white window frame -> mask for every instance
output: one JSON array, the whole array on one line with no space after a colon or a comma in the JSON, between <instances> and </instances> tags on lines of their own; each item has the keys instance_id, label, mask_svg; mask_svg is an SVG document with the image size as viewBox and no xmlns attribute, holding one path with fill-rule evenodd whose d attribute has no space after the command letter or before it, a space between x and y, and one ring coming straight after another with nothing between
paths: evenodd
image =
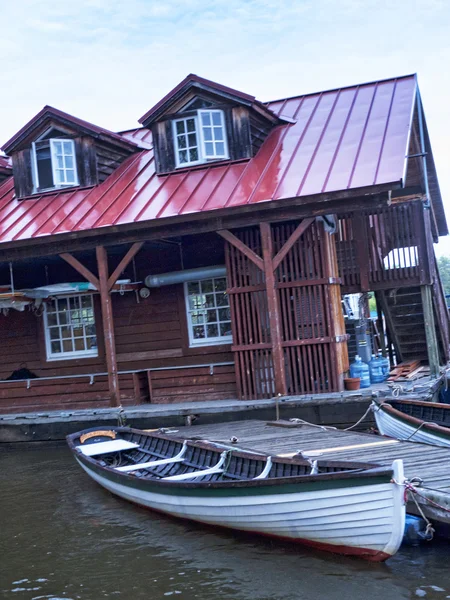
<instances>
[{"instance_id":1,"label":"white window frame","mask_svg":"<svg viewBox=\"0 0 450 600\"><path fill-rule=\"evenodd\" d=\"M214 286L214 279L223 279L226 277L222 276L220 277L211 277L184 283L184 291L187 323L189 338L189 347L208 346L213 345L228 344L232 343L232 334L225 336L217 336L198 339L194 337L192 318L192 313L202 310L201 308L195 309L191 309L189 303L189 298L193 295L188 293L188 285L194 283L200 283L206 281L213 281ZM228 306L218 306L215 301L215 308L217 311L222 308L226 308L230 309L229 298L228 299ZM225 321L220 321L217 314L217 323L220 332L220 323ZM214 292L207 292L216 295L221 292L219 292L212 291ZM208 309L204 308L205 314ZM231 326L231 316L230 318L230 328Z\"/></svg>"},{"instance_id":2,"label":"white window frame","mask_svg":"<svg viewBox=\"0 0 450 600\"><path fill-rule=\"evenodd\" d=\"M198 116L199 128L202 152L202 156L204 157L204 161L215 160L225 160L229 158L227 139L225 121L223 110L213 109L200 109L198 112ZM202 124L202 113L209 114L212 122L212 113L219 114L220 118L223 135L223 140L215 140L213 134L213 147L216 141L223 142L224 146L224 150L223 154L214 153L213 155L207 155L205 149L205 144L211 141L204 139L204 127L210 127ZM212 131L214 131L214 125L211 124Z\"/></svg>"},{"instance_id":3,"label":"white window frame","mask_svg":"<svg viewBox=\"0 0 450 600\"><path fill-rule=\"evenodd\" d=\"M172 129L174 140L175 160L176 168L180 168L204 164L212 161L229 159L229 154L225 119L223 111L218 109L199 109L196 115L188 116L173 120L172 125ZM195 132L197 140L198 160L181 163L179 159L179 152L186 149L178 147L178 135L176 127L178 122L186 122L190 119L195 121ZM210 140L205 140L203 128L209 126L203 126L201 118L203 114L210 114L212 119L212 113L220 114L221 126L223 134L223 140L215 140L213 135L213 142L218 141L223 142L224 146L224 154L219 154L215 153L212 155L206 156L205 145ZM185 125L186 133L188 127ZM211 126L213 131L213 126Z\"/></svg>"},{"instance_id":4,"label":"white window frame","mask_svg":"<svg viewBox=\"0 0 450 600\"><path fill-rule=\"evenodd\" d=\"M199 124L197 116L193 116L180 118L173 121L173 131L175 155L176 167L178 168L182 168L187 166L191 166L203 163L199 133ZM178 143L178 136L181 135L177 133L176 125L180 122L185 122L185 135L187 138L188 133L195 133L197 141L197 149L199 158L195 161L184 162L180 162L179 155L180 151L187 150L188 152L188 148L179 148ZM187 132L187 120L194 120L195 126L195 132Z\"/></svg>"},{"instance_id":5,"label":"white window frame","mask_svg":"<svg viewBox=\"0 0 450 600\"><path fill-rule=\"evenodd\" d=\"M76 161L75 146L74 141L70 139L60 138L49 138L50 155L52 168L53 187L39 189L39 176L37 162L37 153L36 142L32 142L32 170L34 189L35 192L78 186L79 184ZM64 149L64 143L70 143L71 147L71 154L63 154L63 157L67 156L71 156L73 160L74 182L68 182L56 183L57 179L56 174L59 169L57 165L56 143L62 143ZM66 172L67 169L64 165L63 169L65 181L67 179Z\"/></svg>"},{"instance_id":6,"label":"white window frame","mask_svg":"<svg viewBox=\"0 0 450 600\"><path fill-rule=\"evenodd\" d=\"M51 346L51 342L59 341L62 344L63 339L61 335L57 338L51 339L50 330L58 327L71 327L70 318L70 314L71 310L77 310L68 308L68 323L60 323L59 317L57 317L58 325L49 325L48 318L48 306L45 302L43 317L46 348L46 353L47 361L67 360L94 357L98 357L98 346L94 348L90 349L68 351L52 352ZM81 307L82 298L86 296L91 298L91 305L94 321L93 325L96 327L95 318L95 310L93 294L73 294L57 296L53 300L61 300L66 299L70 306L70 298L78 298L78 302ZM84 329L83 334L84 345L87 346L86 339L94 336L87 336ZM97 329L94 335L98 343ZM53 314L59 315L61 311L57 311ZM75 340L72 332L71 338L65 338Z\"/></svg>"}]
</instances>

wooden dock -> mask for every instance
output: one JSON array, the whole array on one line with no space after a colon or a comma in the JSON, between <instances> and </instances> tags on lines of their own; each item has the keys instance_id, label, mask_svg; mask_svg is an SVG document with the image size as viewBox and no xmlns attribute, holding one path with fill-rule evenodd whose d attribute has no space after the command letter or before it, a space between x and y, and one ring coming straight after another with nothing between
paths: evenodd
<instances>
[{"instance_id":1,"label":"wooden dock","mask_svg":"<svg viewBox=\"0 0 450 600\"><path fill-rule=\"evenodd\" d=\"M291 456L300 451L305 455L316 458L373 462L388 466L394 459L402 458L405 466L405 474L408 479L419 477L423 482L415 496L423 511L439 532L447 534L446 528L450 526L450 448L446 448L391 439L376 435L309 425L290 425L286 422L279 422L277 427L273 422L251 420L244 421L178 428L174 434L193 439L207 439L214 442L273 455ZM418 514L417 506L410 500L407 508L409 513ZM232 438L237 438L236 442L232 442ZM441 505L442 509L433 504Z\"/></svg>"}]
</instances>

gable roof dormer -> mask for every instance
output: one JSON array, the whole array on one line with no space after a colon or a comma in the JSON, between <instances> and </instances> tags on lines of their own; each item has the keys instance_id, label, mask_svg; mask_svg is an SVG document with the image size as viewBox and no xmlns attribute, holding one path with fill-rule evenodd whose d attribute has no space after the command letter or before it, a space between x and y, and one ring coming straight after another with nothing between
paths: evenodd
<instances>
[{"instance_id":1,"label":"gable roof dormer","mask_svg":"<svg viewBox=\"0 0 450 600\"><path fill-rule=\"evenodd\" d=\"M180 168L189 167L226 160L236 160L253 158L272 128L286 122L252 96L195 75L190 74L145 114L139 121L144 127L151 128L153 137L156 165L156 169L159 174L170 172Z\"/></svg>"},{"instance_id":2,"label":"gable roof dormer","mask_svg":"<svg viewBox=\"0 0 450 600\"><path fill-rule=\"evenodd\" d=\"M45 107L13 136L2 148L11 157L16 195L20 199L37 193L74 187L89 187L101 182L131 154L140 149L138 145L122 136L49 106Z\"/></svg>"}]
</instances>

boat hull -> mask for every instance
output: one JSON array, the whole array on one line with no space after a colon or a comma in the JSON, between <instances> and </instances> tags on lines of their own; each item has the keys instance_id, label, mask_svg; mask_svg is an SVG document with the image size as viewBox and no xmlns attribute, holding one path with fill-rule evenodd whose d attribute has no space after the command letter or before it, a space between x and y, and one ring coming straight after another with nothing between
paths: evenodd
<instances>
[{"instance_id":1,"label":"boat hull","mask_svg":"<svg viewBox=\"0 0 450 600\"><path fill-rule=\"evenodd\" d=\"M450 428L442 427L432 423L428 423L422 420L406 414L394 408L387 403L383 404L372 403L372 407L374 414L378 430L382 435L400 440L408 441L446 447L450 447Z\"/></svg>"},{"instance_id":2,"label":"boat hull","mask_svg":"<svg viewBox=\"0 0 450 600\"><path fill-rule=\"evenodd\" d=\"M75 456L78 462L90 477L110 492L133 503L173 516L211 525L280 538L341 554L358 556L375 561L384 561L397 551L402 541L405 513L402 487L391 482L385 477L362 481L358 478L340 481L278 486L262 485L256 488L236 487L219 489L208 487L199 488L173 484L169 486L158 487L158 482L135 477L125 477L106 469L99 467L83 457ZM399 481L403 480L402 462L395 461L394 478Z\"/></svg>"}]
</instances>

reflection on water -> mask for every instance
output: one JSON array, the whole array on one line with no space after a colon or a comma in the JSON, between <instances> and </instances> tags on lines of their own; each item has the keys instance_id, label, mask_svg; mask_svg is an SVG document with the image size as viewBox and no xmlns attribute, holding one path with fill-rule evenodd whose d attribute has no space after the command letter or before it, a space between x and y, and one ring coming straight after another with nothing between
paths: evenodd
<instances>
[{"instance_id":1,"label":"reflection on water","mask_svg":"<svg viewBox=\"0 0 450 600\"><path fill-rule=\"evenodd\" d=\"M424 597L430 600L450 598L450 575L446 567L450 554L447 544L433 544L403 549L391 560L381 565L305 550L297 546L205 527L170 519L131 505L110 495L87 477L64 447L31 450L0 451L0 597L18 600L69 599L95 600L103 598L144 599L217 600L346 600L395 600Z\"/></svg>"}]
</instances>

